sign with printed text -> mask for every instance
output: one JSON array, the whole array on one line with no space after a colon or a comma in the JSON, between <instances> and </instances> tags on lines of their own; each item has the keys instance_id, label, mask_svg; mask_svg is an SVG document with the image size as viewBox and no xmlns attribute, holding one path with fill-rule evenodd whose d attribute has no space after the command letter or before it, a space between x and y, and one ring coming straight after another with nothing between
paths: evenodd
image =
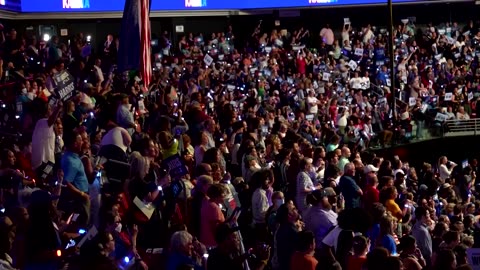
<instances>
[{"instance_id":1,"label":"sign with printed text","mask_svg":"<svg viewBox=\"0 0 480 270\"><path fill-rule=\"evenodd\" d=\"M351 19L347 18L342 19L344 20L344 25L346 25L351 24L350 20Z\"/></svg>"},{"instance_id":2,"label":"sign with printed text","mask_svg":"<svg viewBox=\"0 0 480 270\"><path fill-rule=\"evenodd\" d=\"M416 98L414 97L410 97L409 100L409 106L414 106L416 103Z\"/></svg>"},{"instance_id":3,"label":"sign with printed text","mask_svg":"<svg viewBox=\"0 0 480 270\"><path fill-rule=\"evenodd\" d=\"M300 45L302 46L293 46L292 49L294 51L299 51L304 49L305 47L305 45Z\"/></svg>"},{"instance_id":4,"label":"sign with printed text","mask_svg":"<svg viewBox=\"0 0 480 270\"><path fill-rule=\"evenodd\" d=\"M55 92L60 100L65 101L69 100L73 95L75 90L74 79L74 78L68 71L64 70L64 71L54 75L54 79L56 86Z\"/></svg>"},{"instance_id":5,"label":"sign with printed text","mask_svg":"<svg viewBox=\"0 0 480 270\"><path fill-rule=\"evenodd\" d=\"M213 58L208 54L205 55L203 60L206 65L209 66L213 63Z\"/></svg>"},{"instance_id":6,"label":"sign with printed text","mask_svg":"<svg viewBox=\"0 0 480 270\"><path fill-rule=\"evenodd\" d=\"M467 250L467 259L470 266L475 270L480 270L480 248L470 248L468 249Z\"/></svg>"},{"instance_id":7,"label":"sign with printed text","mask_svg":"<svg viewBox=\"0 0 480 270\"><path fill-rule=\"evenodd\" d=\"M444 100L447 101L452 101L453 98L453 94L451 93L445 93L445 95Z\"/></svg>"},{"instance_id":8,"label":"sign with printed text","mask_svg":"<svg viewBox=\"0 0 480 270\"><path fill-rule=\"evenodd\" d=\"M435 117L435 121L444 122L448 119L448 116L445 114L441 113L437 113Z\"/></svg>"},{"instance_id":9,"label":"sign with printed text","mask_svg":"<svg viewBox=\"0 0 480 270\"><path fill-rule=\"evenodd\" d=\"M355 51L354 55L355 54L357 56L363 56L364 50L361 48L356 48Z\"/></svg>"},{"instance_id":10,"label":"sign with printed text","mask_svg":"<svg viewBox=\"0 0 480 270\"><path fill-rule=\"evenodd\" d=\"M424 113L426 112L428 108L428 104L424 103L423 103L421 108L421 112Z\"/></svg>"},{"instance_id":11,"label":"sign with printed text","mask_svg":"<svg viewBox=\"0 0 480 270\"><path fill-rule=\"evenodd\" d=\"M468 101L471 101L472 100L474 96L473 92L469 92L471 93L468 93Z\"/></svg>"},{"instance_id":12,"label":"sign with printed text","mask_svg":"<svg viewBox=\"0 0 480 270\"><path fill-rule=\"evenodd\" d=\"M322 76L322 80L325 81L329 81L331 76L331 74L326 72L324 72Z\"/></svg>"},{"instance_id":13,"label":"sign with printed text","mask_svg":"<svg viewBox=\"0 0 480 270\"><path fill-rule=\"evenodd\" d=\"M176 154L162 161L163 166L161 167L168 169L169 173L172 178L177 179L184 176L184 175L188 174L188 171L186 167L179 154Z\"/></svg>"},{"instance_id":14,"label":"sign with printed text","mask_svg":"<svg viewBox=\"0 0 480 270\"><path fill-rule=\"evenodd\" d=\"M357 69L358 65L357 62L356 62L352 60L350 60L348 64L348 65L352 71Z\"/></svg>"}]
</instances>

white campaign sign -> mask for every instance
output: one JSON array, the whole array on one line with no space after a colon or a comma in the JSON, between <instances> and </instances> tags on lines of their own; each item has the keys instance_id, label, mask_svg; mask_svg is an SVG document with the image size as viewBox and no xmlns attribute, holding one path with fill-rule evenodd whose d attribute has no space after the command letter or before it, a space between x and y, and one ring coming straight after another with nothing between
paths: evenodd
<instances>
[{"instance_id":1,"label":"white campaign sign","mask_svg":"<svg viewBox=\"0 0 480 270\"><path fill-rule=\"evenodd\" d=\"M472 100L474 96L473 92L469 92L471 93L468 93L468 101L471 101Z\"/></svg>"},{"instance_id":2,"label":"white campaign sign","mask_svg":"<svg viewBox=\"0 0 480 270\"><path fill-rule=\"evenodd\" d=\"M355 61L351 60L350 61L348 64L348 65L352 71L356 70L358 66L358 65Z\"/></svg>"},{"instance_id":3,"label":"white campaign sign","mask_svg":"<svg viewBox=\"0 0 480 270\"><path fill-rule=\"evenodd\" d=\"M363 56L364 50L361 48L356 48L355 51L354 55L355 54L357 56Z\"/></svg>"},{"instance_id":4,"label":"white campaign sign","mask_svg":"<svg viewBox=\"0 0 480 270\"><path fill-rule=\"evenodd\" d=\"M409 106L414 106L416 103L416 98L414 97L410 97L409 100Z\"/></svg>"},{"instance_id":5,"label":"white campaign sign","mask_svg":"<svg viewBox=\"0 0 480 270\"><path fill-rule=\"evenodd\" d=\"M344 18L344 25L351 24L351 23L349 18Z\"/></svg>"},{"instance_id":6,"label":"white campaign sign","mask_svg":"<svg viewBox=\"0 0 480 270\"><path fill-rule=\"evenodd\" d=\"M206 65L209 66L213 63L213 58L208 54L205 55L203 60Z\"/></svg>"},{"instance_id":7,"label":"white campaign sign","mask_svg":"<svg viewBox=\"0 0 480 270\"><path fill-rule=\"evenodd\" d=\"M421 108L421 112L424 113L426 112L428 108L428 104L424 103L423 103Z\"/></svg>"},{"instance_id":8,"label":"white campaign sign","mask_svg":"<svg viewBox=\"0 0 480 270\"><path fill-rule=\"evenodd\" d=\"M444 99L446 101L451 101L453 98L453 94L451 93L446 93Z\"/></svg>"},{"instance_id":9,"label":"white campaign sign","mask_svg":"<svg viewBox=\"0 0 480 270\"><path fill-rule=\"evenodd\" d=\"M441 113L437 113L435 117L435 121L443 122L447 120L448 118L449 117L445 114Z\"/></svg>"},{"instance_id":10,"label":"white campaign sign","mask_svg":"<svg viewBox=\"0 0 480 270\"><path fill-rule=\"evenodd\" d=\"M323 81L329 81L331 74L326 72L324 72L322 78Z\"/></svg>"}]
</instances>

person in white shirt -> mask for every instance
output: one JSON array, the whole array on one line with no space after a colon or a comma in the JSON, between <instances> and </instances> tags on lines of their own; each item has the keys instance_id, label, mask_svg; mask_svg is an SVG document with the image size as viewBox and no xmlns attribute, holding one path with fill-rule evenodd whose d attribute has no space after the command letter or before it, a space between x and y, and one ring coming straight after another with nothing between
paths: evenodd
<instances>
[{"instance_id":1,"label":"person in white shirt","mask_svg":"<svg viewBox=\"0 0 480 270\"><path fill-rule=\"evenodd\" d=\"M463 106L461 106L460 105L459 110L456 114L456 118L459 120L470 120L470 116L465 111Z\"/></svg>"},{"instance_id":2,"label":"person in white shirt","mask_svg":"<svg viewBox=\"0 0 480 270\"><path fill-rule=\"evenodd\" d=\"M97 80L97 85L102 83L104 81L104 77L103 72L101 68L101 60L99 59L98 58L95 62L94 68L94 72Z\"/></svg>"},{"instance_id":3,"label":"person in white shirt","mask_svg":"<svg viewBox=\"0 0 480 270\"><path fill-rule=\"evenodd\" d=\"M296 197L296 201L297 209L301 212L307 209L307 201L306 199L308 194L321 187L319 186L314 186L313 182L309 175L309 173L311 170L313 160L310 158L305 158L300 161L300 167L301 171L298 173L296 181L297 186Z\"/></svg>"},{"instance_id":4,"label":"person in white shirt","mask_svg":"<svg viewBox=\"0 0 480 270\"><path fill-rule=\"evenodd\" d=\"M367 25L367 26L364 30L363 42L364 44L368 44L370 40L374 37L374 35L371 29L371 25Z\"/></svg>"},{"instance_id":5,"label":"person in white shirt","mask_svg":"<svg viewBox=\"0 0 480 270\"><path fill-rule=\"evenodd\" d=\"M452 172L454 167L458 165L450 161L451 166L450 170L447 166L449 162L446 156L443 156L439 158L439 177L442 182L445 182L446 179L449 178Z\"/></svg>"},{"instance_id":6,"label":"person in white shirt","mask_svg":"<svg viewBox=\"0 0 480 270\"><path fill-rule=\"evenodd\" d=\"M253 223L256 225L266 225L266 219L265 219L267 211L270 206L268 200L266 191L269 189L270 182L269 179L270 172L267 170L262 170L255 172L252 176L250 181L255 189L252 196L252 207Z\"/></svg>"},{"instance_id":7,"label":"person in white shirt","mask_svg":"<svg viewBox=\"0 0 480 270\"><path fill-rule=\"evenodd\" d=\"M366 90L370 89L370 81L368 72L365 72L364 76L362 77L361 78L361 88L362 90Z\"/></svg>"},{"instance_id":8,"label":"person in white shirt","mask_svg":"<svg viewBox=\"0 0 480 270\"><path fill-rule=\"evenodd\" d=\"M40 168L42 164L50 162L55 164L55 138L54 125L58 117L61 106L62 108L61 100L57 103L53 113L48 103L46 103L38 99L33 102L37 102L40 110L39 115L43 115L43 118L39 119L36 124L32 136L32 153L31 160L32 168L36 170L36 169Z\"/></svg>"},{"instance_id":9,"label":"person in white shirt","mask_svg":"<svg viewBox=\"0 0 480 270\"><path fill-rule=\"evenodd\" d=\"M356 91L361 89L362 85L361 87L362 80L359 76L358 72L354 72L354 77L350 79L349 83L351 88L351 89L356 90Z\"/></svg>"},{"instance_id":10,"label":"person in white shirt","mask_svg":"<svg viewBox=\"0 0 480 270\"><path fill-rule=\"evenodd\" d=\"M315 92L313 90L309 90L308 95L306 99L308 107L308 110L310 114L314 114L316 116L318 112L318 106L320 102L315 96Z\"/></svg>"},{"instance_id":11,"label":"person in white shirt","mask_svg":"<svg viewBox=\"0 0 480 270\"><path fill-rule=\"evenodd\" d=\"M206 120L204 126L205 124L205 133L208 138L208 142L206 146L207 150L215 147L215 140L213 137L214 132L215 134L216 125L214 120L210 119L208 120Z\"/></svg>"},{"instance_id":12,"label":"person in white shirt","mask_svg":"<svg viewBox=\"0 0 480 270\"><path fill-rule=\"evenodd\" d=\"M132 141L132 139L130 135L127 130L121 127L117 126L111 128L104 136L101 141L100 145L103 146L110 145L114 145L118 147L126 153L128 148L130 145Z\"/></svg>"}]
</instances>

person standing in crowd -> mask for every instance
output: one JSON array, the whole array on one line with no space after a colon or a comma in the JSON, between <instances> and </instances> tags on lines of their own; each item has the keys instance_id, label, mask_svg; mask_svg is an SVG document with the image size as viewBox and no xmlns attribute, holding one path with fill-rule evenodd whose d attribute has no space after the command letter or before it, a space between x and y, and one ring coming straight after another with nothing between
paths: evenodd
<instances>
[{"instance_id":1,"label":"person standing in crowd","mask_svg":"<svg viewBox=\"0 0 480 270\"><path fill-rule=\"evenodd\" d=\"M74 207L81 215L81 220L80 224L86 225L89 224L90 214L90 197L88 193L88 189L89 185L87 176L82 162L79 155L81 153L83 141L81 135L77 132L72 132L69 136L65 138L65 143L67 150L62 157L61 164L62 170L64 174L64 178L65 184L74 201Z\"/></svg>"},{"instance_id":2,"label":"person standing in crowd","mask_svg":"<svg viewBox=\"0 0 480 270\"><path fill-rule=\"evenodd\" d=\"M418 247L420 250L422 255L427 261L427 266L430 266L432 255L433 254L432 249L432 239L428 229L431 222L429 210L421 206L416 208L415 213L416 221L417 221L412 229L412 236L416 239Z\"/></svg>"},{"instance_id":3,"label":"person standing in crowd","mask_svg":"<svg viewBox=\"0 0 480 270\"><path fill-rule=\"evenodd\" d=\"M300 161L300 167L301 171L297 174L297 186L296 191L297 189L296 202L297 206L300 212L304 211L307 207L307 197L310 193L320 187L318 185L314 186L313 182L309 175L312 165L312 158L305 158Z\"/></svg>"},{"instance_id":4,"label":"person standing in crowd","mask_svg":"<svg viewBox=\"0 0 480 270\"><path fill-rule=\"evenodd\" d=\"M51 106L39 99L35 99L34 103L39 111L35 115L42 117L36 121L32 136L32 167L36 170L40 168L44 164L50 162L55 165L55 138L54 125L56 122L62 106L60 100L53 109L53 112ZM36 173L40 175L40 172Z\"/></svg>"},{"instance_id":5,"label":"person standing in crowd","mask_svg":"<svg viewBox=\"0 0 480 270\"><path fill-rule=\"evenodd\" d=\"M353 177L355 176L355 167L353 163L347 163L344 167L344 175L340 178L339 187L340 192L342 193L345 200L345 209L351 208L355 208L360 207L360 199L363 194L362 189L358 186Z\"/></svg>"}]
</instances>

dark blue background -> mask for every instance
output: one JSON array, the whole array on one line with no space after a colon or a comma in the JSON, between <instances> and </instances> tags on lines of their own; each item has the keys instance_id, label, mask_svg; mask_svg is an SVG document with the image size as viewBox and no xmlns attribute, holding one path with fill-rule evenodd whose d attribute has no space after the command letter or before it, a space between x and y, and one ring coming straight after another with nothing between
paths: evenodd
<instances>
[{"instance_id":1,"label":"dark blue background","mask_svg":"<svg viewBox=\"0 0 480 270\"><path fill-rule=\"evenodd\" d=\"M214 0L206 0L206 6L199 8L185 8L185 0L152 0L151 11L174 10L210 10L233 9L246 9L269 8L303 7L310 6L340 5L363 4L372 4L387 3L387 0L331 0L331 3L321 4L309 4L309 0L242 0L236 1ZM90 8L86 9L63 9L63 4L62 0L49 0L45 1L33 0L21 0L22 12L93 12L116 11L123 11L125 0L90 0ZM419 0L392 0L395 2L413 2Z\"/></svg>"}]
</instances>

